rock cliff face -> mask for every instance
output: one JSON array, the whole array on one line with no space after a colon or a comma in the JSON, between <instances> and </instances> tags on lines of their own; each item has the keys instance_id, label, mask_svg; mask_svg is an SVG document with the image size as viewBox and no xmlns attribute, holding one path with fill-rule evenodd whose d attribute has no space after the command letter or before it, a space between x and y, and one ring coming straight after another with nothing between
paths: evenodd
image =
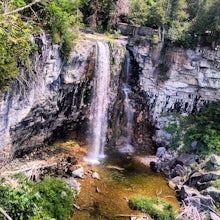
<instances>
[{"instance_id":1,"label":"rock cliff face","mask_svg":"<svg viewBox=\"0 0 220 220\"><path fill-rule=\"evenodd\" d=\"M0 160L4 160L11 157L19 156L37 147L46 145L58 137L62 137L70 131L77 130L86 136L88 129L88 124L91 100L92 82L95 69L96 47L96 43L93 38L89 39L78 40L71 55L70 60L64 67L59 56L58 45L52 45L47 38L43 35L36 39L39 45L39 51L33 55L33 60L36 76L34 80L30 83L28 87L22 88L17 82L12 91L5 94L1 94L0 99ZM110 96L111 103L109 108L112 109L115 102L120 81L121 66L124 58L124 54L121 48L125 47L126 41L115 41L115 47L110 50L116 59L112 66Z\"/></svg>"},{"instance_id":2,"label":"rock cliff face","mask_svg":"<svg viewBox=\"0 0 220 220\"><path fill-rule=\"evenodd\" d=\"M161 113L175 111L181 113L190 113L201 108L205 104L220 99L220 51L214 51L207 48L200 48L193 50L178 48L165 48L162 52L156 47L152 47L149 43L145 41L144 46L136 45L132 42L130 44L130 48L139 66L139 82L142 89L147 96L146 103L149 107L150 114L155 122L160 117ZM161 65L166 66L168 71L164 74L160 68ZM164 81L159 78L165 74L166 74Z\"/></svg>"},{"instance_id":3,"label":"rock cliff face","mask_svg":"<svg viewBox=\"0 0 220 220\"><path fill-rule=\"evenodd\" d=\"M186 50L179 48L166 48L162 53L160 47L151 46L146 40L138 42L122 40L116 40L110 44L111 56L111 72L110 93L108 141L109 145L115 145L117 132L117 123L123 101L122 83L125 52L126 44L130 53L132 65L128 83L131 88L131 92L129 96L134 115L133 133L131 139L134 147L144 151L154 132L151 123L159 127L161 113L176 111L182 113L189 113L195 111L208 102L220 99L220 51L212 51L206 48L194 50ZM67 65L63 66L58 51L58 45L51 45L43 34L36 40L39 45L39 50L33 56L33 60L36 76L25 88L18 83L14 87L13 92L0 94L0 160L14 156L18 156L36 147L45 145L52 141L55 137L62 136L73 130L79 131L83 134L87 135L93 80L93 74L95 70L96 44L93 36L82 37L78 40ZM164 73L161 65L167 67L164 81ZM107 40L102 38L100 40Z\"/></svg>"}]
</instances>

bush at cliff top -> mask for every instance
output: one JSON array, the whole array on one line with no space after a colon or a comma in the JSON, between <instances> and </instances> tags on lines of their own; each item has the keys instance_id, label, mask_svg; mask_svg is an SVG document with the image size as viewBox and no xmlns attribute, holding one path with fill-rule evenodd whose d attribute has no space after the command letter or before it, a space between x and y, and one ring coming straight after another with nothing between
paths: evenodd
<instances>
[{"instance_id":1,"label":"bush at cliff top","mask_svg":"<svg viewBox=\"0 0 220 220\"><path fill-rule=\"evenodd\" d=\"M3 208L12 219L29 220L37 220L41 219L48 220L54 219L64 220L68 219L73 206L73 202L76 192L68 188L63 180L59 178L47 177L44 180L38 183L34 183L25 179L18 181L20 185L15 188L7 184L2 180L0 180L0 192L1 198L0 203L0 207ZM0 220L5 219L0 214Z\"/></svg>"},{"instance_id":2,"label":"bush at cliff top","mask_svg":"<svg viewBox=\"0 0 220 220\"><path fill-rule=\"evenodd\" d=\"M136 210L140 210L145 213L147 213L153 218L159 220L173 220L175 219L175 215L173 206L167 203L163 200L156 197L146 198L148 197L142 197L136 196L138 197L133 197L130 199L129 200L129 205L132 209Z\"/></svg>"}]
</instances>

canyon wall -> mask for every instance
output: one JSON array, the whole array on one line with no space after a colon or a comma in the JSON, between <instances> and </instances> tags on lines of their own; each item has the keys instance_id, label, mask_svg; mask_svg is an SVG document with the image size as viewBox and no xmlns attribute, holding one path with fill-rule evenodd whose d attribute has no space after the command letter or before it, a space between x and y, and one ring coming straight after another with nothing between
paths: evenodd
<instances>
[{"instance_id":1,"label":"canyon wall","mask_svg":"<svg viewBox=\"0 0 220 220\"><path fill-rule=\"evenodd\" d=\"M5 161L13 157L19 157L37 147L41 147L50 143L57 138L62 138L71 131L75 131L85 139L88 135L88 125L90 110L93 80L96 58L96 40L90 36L79 38L67 64L63 65L59 53L58 45L52 45L44 34L35 39L38 44L38 51L34 53L32 58L34 69L36 75L32 81L25 87L17 82L14 86L12 91L0 94L0 160ZM126 41L117 40L114 44L115 46L111 48L111 52L115 58L114 63L112 62L110 98L110 109L112 109L116 99L120 80L121 66L123 62Z\"/></svg>"},{"instance_id":2,"label":"canyon wall","mask_svg":"<svg viewBox=\"0 0 220 220\"><path fill-rule=\"evenodd\" d=\"M117 130L117 123L123 101L125 97L121 88L126 45L131 57L131 69L128 84L131 88L129 96L134 117L132 144L135 148L140 148L140 152L144 152L154 132L153 125L160 129L162 125L160 114L174 111L187 114L197 110L206 103L220 99L220 51L214 51L207 48L198 48L194 50L171 47L161 50L160 45L152 45L144 39L137 41L133 38L129 40L119 39L109 43L111 55L111 72L109 114L108 144L113 147L116 142L115 138L119 132ZM40 49L33 55L34 70L36 74L35 78L25 86L16 83L12 91L0 94L0 160L22 155L36 147L46 145L58 137L63 137L70 131L76 131L86 137L88 132L88 124L91 100L91 95L96 58L96 40L108 40L104 38L98 38L91 35L80 37L77 41L68 63L64 66L59 56L58 45L52 45L45 35L41 35L37 40ZM161 65L166 67L166 73L161 69Z\"/></svg>"},{"instance_id":3,"label":"canyon wall","mask_svg":"<svg viewBox=\"0 0 220 220\"><path fill-rule=\"evenodd\" d=\"M210 48L206 48L186 49L174 47L166 47L161 50L160 45L152 45L147 41L142 38L137 44L137 39L134 38L129 41L128 47L132 54L138 65L139 80L138 81L145 98L145 103L148 107L150 120L156 127L156 141L161 141L161 137L164 133L161 130L168 120L165 116L167 112L177 112L183 114L188 114L199 110L203 106L209 103L220 99L220 51L211 50Z\"/></svg>"}]
</instances>

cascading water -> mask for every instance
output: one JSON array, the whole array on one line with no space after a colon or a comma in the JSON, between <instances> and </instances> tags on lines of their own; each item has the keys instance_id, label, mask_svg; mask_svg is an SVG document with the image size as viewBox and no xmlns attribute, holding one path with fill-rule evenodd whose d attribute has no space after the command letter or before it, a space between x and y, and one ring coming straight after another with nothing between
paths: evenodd
<instances>
[{"instance_id":1,"label":"cascading water","mask_svg":"<svg viewBox=\"0 0 220 220\"><path fill-rule=\"evenodd\" d=\"M130 56L128 51L126 51L126 58L123 83L122 89L124 94L123 110L124 124L122 131L122 135L119 139L119 143L117 143L119 151L123 153L130 153L134 151L133 147L131 144L131 136L133 132L133 118L134 118L132 106L130 102L129 95L131 92L130 85L129 87L128 81L130 69Z\"/></svg>"},{"instance_id":2,"label":"cascading water","mask_svg":"<svg viewBox=\"0 0 220 220\"><path fill-rule=\"evenodd\" d=\"M109 47L107 43L101 42L97 42L96 50L96 54L95 77L93 89L93 94L91 106L90 120L91 140L91 148L89 151L88 155L85 159L88 163L93 164L99 164L99 160L104 157L104 148L106 140L107 124L108 119L107 117L108 113L108 109L109 99L108 95L110 80L110 56Z\"/></svg>"}]
</instances>

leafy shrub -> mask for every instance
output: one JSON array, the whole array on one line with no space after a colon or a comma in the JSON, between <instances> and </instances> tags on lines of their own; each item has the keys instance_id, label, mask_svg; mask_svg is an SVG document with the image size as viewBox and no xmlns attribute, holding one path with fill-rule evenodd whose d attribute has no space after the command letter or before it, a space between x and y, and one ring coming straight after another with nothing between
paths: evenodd
<instances>
[{"instance_id":1,"label":"leafy shrub","mask_svg":"<svg viewBox=\"0 0 220 220\"><path fill-rule=\"evenodd\" d=\"M167 73L169 70L169 66L165 63L160 63L158 66L159 74L158 78L160 79L158 80L165 81L169 79L169 78L167 74Z\"/></svg>"},{"instance_id":2,"label":"leafy shrub","mask_svg":"<svg viewBox=\"0 0 220 220\"><path fill-rule=\"evenodd\" d=\"M171 145L170 147L175 150L176 149L178 148L180 144L181 132L182 132L181 128L179 124L175 122L170 122L165 128L164 126L164 130L169 134L171 134L170 145Z\"/></svg>"},{"instance_id":3,"label":"leafy shrub","mask_svg":"<svg viewBox=\"0 0 220 220\"><path fill-rule=\"evenodd\" d=\"M137 210L141 210L142 212L147 213L152 217L158 220L173 220L175 219L175 215L173 206L167 203L163 200L156 197L149 198L143 197L134 197L130 199L129 200L129 206L133 209Z\"/></svg>"},{"instance_id":4,"label":"leafy shrub","mask_svg":"<svg viewBox=\"0 0 220 220\"><path fill-rule=\"evenodd\" d=\"M37 205L34 203L39 201L37 196L36 194L32 194L31 189L27 186L23 185L15 189L13 189L10 185L6 185L2 182L0 185L0 192L1 196L0 205L12 218L13 219L27 220L30 216L34 215L35 206ZM0 214L0 219L5 219L1 216Z\"/></svg>"},{"instance_id":5,"label":"leafy shrub","mask_svg":"<svg viewBox=\"0 0 220 220\"><path fill-rule=\"evenodd\" d=\"M76 195L76 192L68 188L64 182L59 178L47 177L42 181L38 183L34 183L30 181L19 175L15 176L20 184L17 188L13 188L2 180L1 179L0 186L0 192L1 196L0 205L13 219L28 220L36 220L40 219L49 220L53 218L60 220L66 220L69 216L72 209L73 200ZM4 219L3 218L0 214L0 219Z\"/></svg>"},{"instance_id":6,"label":"leafy shrub","mask_svg":"<svg viewBox=\"0 0 220 220\"><path fill-rule=\"evenodd\" d=\"M66 61L68 60L71 49L73 45L73 39L76 38L76 34L72 34L74 33L74 31L69 29L80 24L81 20L81 14L78 10L77 8L79 3L79 0L74 2L70 0L53 0L53 1L41 3L44 5L44 18L42 21L43 26L44 24L44 28L49 30L51 34L53 42L55 43L59 43L61 44L60 51L62 58Z\"/></svg>"},{"instance_id":7,"label":"leafy shrub","mask_svg":"<svg viewBox=\"0 0 220 220\"><path fill-rule=\"evenodd\" d=\"M68 60L72 46L74 45L73 42L77 35L73 29L81 23L81 14L78 10L79 1L65 0L53 0L51 1L45 1L41 3L35 4L30 8L9 14L5 14L4 4L0 4L0 40L1 44L0 49L0 90L8 90L18 75L21 68L27 69L32 75L30 55L33 50L37 46L33 43L32 36L39 32L46 31L50 33L52 38L53 43L59 43L60 47L60 54L64 61ZM26 5L34 1L26 0L12 0L7 2L7 9L10 11Z\"/></svg>"},{"instance_id":8,"label":"leafy shrub","mask_svg":"<svg viewBox=\"0 0 220 220\"><path fill-rule=\"evenodd\" d=\"M198 140L200 143L200 152L204 154L215 152L219 152L220 150L220 101L219 101L211 103L207 106L202 108L200 112L192 116L188 116L187 120L186 121L187 130L185 136L185 144L189 146L190 143L194 140Z\"/></svg>"},{"instance_id":9,"label":"leafy shrub","mask_svg":"<svg viewBox=\"0 0 220 220\"><path fill-rule=\"evenodd\" d=\"M74 196L76 195L71 189L67 188L66 184L59 178L46 177L43 181L39 182L34 188L33 192L35 193L39 193L41 202L42 205L43 203L43 209L45 213L49 216L60 220L64 220L68 219L69 216L72 209L73 201Z\"/></svg>"},{"instance_id":10,"label":"leafy shrub","mask_svg":"<svg viewBox=\"0 0 220 220\"><path fill-rule=\"evenodd\" d=\"M212 185L216 188L220 190L220 179L216 179L218 180L213 181Z\"/></svg>"},{"instance_id":11,"label":"leafy shrub","mask_svg":"<svg viewBox=\"0 0 220 220\"><path fill-rule=\"evenodd\" d=\"M0 14L0 40L1 44L0 49L0 90L7 90L10 86L10 85L16 78L20 70L19 67L26 67L26 68L30 66L30 61L29 56L35 44L31 43L31 33L34 29L30 25L22 20L20 15L8 15L7 17Z\"/></svg>"},{"instance_id":12,"label":"leafy shrub","mask_svg":"<svg viewBox=\"0 0 220 220\"><path fill-rule=\"evenodd\" d=\"M145 38L150 41L151 44L155 45L159 43L160 41L158 34L153 34L149 35Z\"/></svg>"}]
</instances>

